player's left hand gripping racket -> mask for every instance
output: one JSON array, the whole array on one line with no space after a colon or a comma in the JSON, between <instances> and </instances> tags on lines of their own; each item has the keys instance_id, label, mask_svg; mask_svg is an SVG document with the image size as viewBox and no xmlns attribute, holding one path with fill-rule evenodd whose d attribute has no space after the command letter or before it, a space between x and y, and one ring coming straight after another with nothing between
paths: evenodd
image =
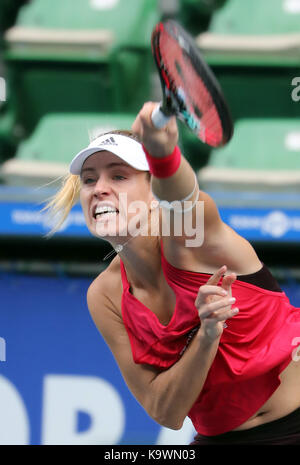
<instances>
[{"instance_id":1,"label":"player's left hand gripping racket","mask_svg":"<svg viewBox=\"0 0 300 465\"><path fill-rule=\"evenodd\" d=\"M213 147L218 147L224 145L231 139L233 132L233 124L223 93L212 71L204 60L192 37L176 22L171 19L157 24L153 31L151 41L152 51L158 70L161 81L163 93L163 100L152 114L152 121L155 127L160 128L165 126L170 117L175 116L186 124L201 141Z\"/></svg>"}]
</instances>

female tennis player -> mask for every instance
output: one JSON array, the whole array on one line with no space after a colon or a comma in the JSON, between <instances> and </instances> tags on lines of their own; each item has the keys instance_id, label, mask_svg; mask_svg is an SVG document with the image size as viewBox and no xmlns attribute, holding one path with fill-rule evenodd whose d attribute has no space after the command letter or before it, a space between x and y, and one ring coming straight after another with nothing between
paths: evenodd
<instances>
[{"instance_id":1,"label":"female tennis player","mask_svg":"<svg viewBox=\"0 0 300 465\"><path fill-rule=\"evenodd\" d=\"M178 134L176 119L172 118L163 129L155 129L150 118L156 103L148 102L140 111L132 127L133 134L119 131L100 136L74 158L70 166L70 175L49 206L54 212L62 212L62 222L79 195L87 226L91 233L108 241L118 253L109 265L90 285L87 295L88 306L93 320L112 352L130 390L149 415L160 424L173 429L180 429L186 416L190 417L197 432L193 444L300 444L300 365L297 353L300 334L300 309L294 308L266 266L260 261L251 245L221 220L216 205L209 195L199 190L194 171L177 146ZM165 221L174 226L180 215L183 224L188 219L197 224L200 202L204 205L203 221L204 237L201 246L187 246L188 235L183 227L181 234L176 234L171 226L169 234L161 234ZM134 204L146 205L136 222ZM144 233L134 234L128 229L131 221ZM158 218L157 228L153 230L154 218Z\"/></svg>"}]
</instances>

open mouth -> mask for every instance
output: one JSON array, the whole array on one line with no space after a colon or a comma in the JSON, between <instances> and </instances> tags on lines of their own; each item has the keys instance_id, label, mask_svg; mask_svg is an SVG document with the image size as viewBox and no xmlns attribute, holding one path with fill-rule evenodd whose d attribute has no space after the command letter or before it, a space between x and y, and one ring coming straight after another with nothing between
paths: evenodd
<instances>
[{"instance_id":1,"label":"open mouth","mask_svg":"<svg viewBox=\"0 0 300 465\"><path fill-rule=\"evenodd\" d=\"M93 216L96 221L101 220L106 220L114 218L118 213L119 215L119 210L114 207L106 206L100 206L102 207L97 207L95 208Z\"/></svg>"}]
</instances>

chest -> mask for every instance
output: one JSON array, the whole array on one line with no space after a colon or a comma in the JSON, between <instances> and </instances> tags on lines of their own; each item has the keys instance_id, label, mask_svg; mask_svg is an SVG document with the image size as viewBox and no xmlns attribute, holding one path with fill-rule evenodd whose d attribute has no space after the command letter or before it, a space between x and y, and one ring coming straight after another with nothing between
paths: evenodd
<instances>
[{"instance_id":1,"label":"chest","mask_svg":"<svg viewBox=\"0 0 300 465\"><path fill-rule=\"evenodd\" d=\"M152 291L141 289L135 289L130 286L129 292L142 304L157 317L159 321L162 325L167 326L172 318L174 314L176 303L176 297L174 292L166 283L161 285L161 287Z\"/></svg>"}]
</instances>

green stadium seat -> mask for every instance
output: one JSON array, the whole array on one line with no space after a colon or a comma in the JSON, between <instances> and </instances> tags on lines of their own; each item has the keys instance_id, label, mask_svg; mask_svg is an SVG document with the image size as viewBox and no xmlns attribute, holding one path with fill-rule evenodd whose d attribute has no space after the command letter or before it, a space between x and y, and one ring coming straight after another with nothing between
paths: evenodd
<instances>
[{"instance_id":1,"label":"green stadium seat","mask_svg":"<svg viewBox=\"0 0 300 465\"><path fill-rule=\"evenodd\" d=\"M6 90L7 86L6 79L6 72L3 59L4 47L4 32L13 25L16 19L18 11L28 0L1 0L0 3L0 161L2 161L12 156L13 156L18 141L18 137L16 131L14 117L11 106L7 102L7 94Z\"/></svg>"},{"instance_id":2,"label":"green stadium seat","mask_svg":"<svg viewBox=\"0 0 300 465\"><path fill-rule=\"evenodd\" d=\"M35 131L28 139L23 141L19 146L15 157L2 164L0 171L0 175L2 179L6 184L17 185L28 185L41 187L47 183L60 184L59 178L67 174L69 164L76 153L86 146L89 142L100 134L115 129L130 129L135 118L135 114L123 113L103 113L99 114L91 113L79 113L75 114L65 113L45 115L40 121Z\"/></svg>"},{"instance_id":3,"label":"green stadium seat","mask_svg":"<svg viewBox=\"0 0 300 465\"><path fill-rule=\"evenodd\" d=\"M21 134L18 134L15 120L15 116L9 105L5 102L0 105L0 162L2 162L14 155L18 143L19 143Z\"/></svg>"},{"instance_id":4,"label":"green stadium seat","mask_svg":"<svg viewBox=\"0 0 300 465\"><path fill-rule=\"evenodd\" d=\"M234 137L227 146L212 151L207 166L198 171L200 186L205 190L223 189L228 190L251 190L260 189L273 191L292 190L300 191L300 119L286 119L241 119L236 124Z\"/></svg>"},{"instance_id":5,"label":"green stadium seat","mask_svg":"<svg viewBox=\"0 0 300 465\"><path fill-rule=\"evenodd\" d=\"M217 33L245 35L270 35L295 33L300 32L299 18L300 16L300 5L298 0L272 0L272 3L268 0L251 0L251 2L242 2L239 0L227 0L222 9L217 10L211 22L211 31Z\"/></svg>"},{"instance_id":6,"label":"green stadium seat","mask_svg":"<svg viewBox=\"0 0 300 465\"><path fill-rule=\"evenodd\" d=\"M299 64L300 54L300 0L253 0L249 1L228 0L223 7L215 12L212 18L207 32L200 34L197 38L198 45L206 54L211 63L216 62L238 64L242 63L249 64L281 64L283 61L290 64Z\"/></svg>"},{"instance_id":7,"label":"green stadium seat","mask_svg":"<svg viewBox=\"0 0 300 465\"><path fill-rule=\"evenodd\" d=\"M235 122L242 118L291 118L299 116L299 106L291 97L293 88L291 84L295 76L299 76L300 50L300 0L253 0L249 1L233 0L227 0L222 7L215 11L212 17L207 31L196 36L196 41L206 60L212 68L222 88Z\"/></svg>"},{"instance_id":8,"label":"green stadium seat","mask_svg":"<svg viewBox=\"0 0 300 465\"><path fill-rule=\"evenodd\" d=\"M180 0L181 9L178 17L185 25L192 24L190 31L195 38L197 44L205 59L211 67L220 84L229 107L234 122L246 118L299 118L299 104L294 101L291 96L293 90L292 81L299 74L300 52L300 0L226 0L214 1ZM185 130L182 137L182 145L192 165L197 169L201 169L200 163L206 164L210 150L190 135ZM206 30L203 30L203 24L200 20L197 30L197 20L200 16L209 18ZM190 15L190 23L186 20Z\"/></svg>"},{"instance_id":9,"label":"green stadium seat","mask_svg":"<svg viewBox=\"0 0 300 465\"><path fill-rule=\"evenodd\" d=\"M70 31L87 32L104 30L113 35L113 41L115 46L119 45L144 46L148 38L144 36L152 29L153 22L157 19L158 11L158 0L91 0L87 2L86 0L48 0L31 0L27 6L23 7L19 14L16 26L16 30L20 29L24 34L24 40L27 41L26 33L32 31L43 34L45 30L54 31L57 33ZM39 44L37 40L36 46L43 46L42 42ZM28 50L31 56L32 50L28 45ZM52 48L52 53L56 50Z\"/></svg>"},{"instance_id":10,"label":"green stadium seat","mask_svg":"<svg viewBox=\"0 0 300 465\"><path fill-rule=\"evenodd\" d=\"M295 77L300 76L299 67L279 66L259 66L229 65L225 66L216 64L211 66L220 84L229 106L232 116L235 121L241 118L254 118L258 117L263 118L295 118L299 116L299 104L293 100L292 95L294 87L292 83Z\"/></svg>"},{"instance_id":11,"label":"green stadium seat","mask_svg":"<svg viewBox=\"0 0 300 465\"><path fill-rule=\"evenodd\" d=\"M33 0L20 10L15 26L9 29L5 34L6 46L5 62L7 69L7 77L10 82L13 105L27 136L31 133L40 119L47 113L68 112L135 112L151 94L152 76L154 69L150 46L150 39L152 28L159 18L158 0L87 0Z\"/></svg>"}]
</instances>

